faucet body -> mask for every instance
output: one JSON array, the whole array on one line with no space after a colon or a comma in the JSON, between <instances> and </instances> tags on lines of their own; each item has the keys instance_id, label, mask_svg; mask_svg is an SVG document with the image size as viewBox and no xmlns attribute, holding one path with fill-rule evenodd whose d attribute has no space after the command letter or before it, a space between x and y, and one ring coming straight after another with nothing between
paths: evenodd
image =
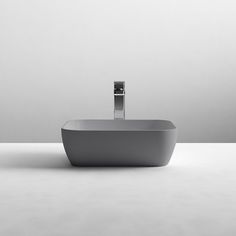
<instances>
[{"instance_id":1,"label":"faucet body","mask_svg":"<svg viewBox=\"0 0 236 236\"><path fill-rule=\"evenodd\" d=\"M125 82L123 81L114 81L114 119L119 119L124 120L125 118Z\"/></svg>"}]
</instances>

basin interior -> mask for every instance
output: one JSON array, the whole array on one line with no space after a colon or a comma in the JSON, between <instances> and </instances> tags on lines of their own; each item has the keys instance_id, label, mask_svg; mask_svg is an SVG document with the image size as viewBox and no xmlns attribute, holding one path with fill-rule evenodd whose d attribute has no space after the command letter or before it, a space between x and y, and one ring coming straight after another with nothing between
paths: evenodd
<instances>
[{"instance_id":1,"label":"basin interior","mask_svg":"<svg viewBox=\"0 0 236 236\"><path fill-rule=\"evenodd\" d=\"M159 131L173 129L177 128L173 125L173 123L167 120L73 120L66 122L62 129L66 130L83 131Z\"/></svg>"}]
</instances>

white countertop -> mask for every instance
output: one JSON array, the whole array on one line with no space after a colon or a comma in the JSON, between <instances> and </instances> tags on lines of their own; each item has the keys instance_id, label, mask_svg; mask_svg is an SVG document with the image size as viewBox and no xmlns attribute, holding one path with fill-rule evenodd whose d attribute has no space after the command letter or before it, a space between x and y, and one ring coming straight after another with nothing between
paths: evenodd
<instances>
[{"instance_id":1,"label":"white countertop","mask_svg":"<svg viewBox=\"0 0 236 236\"><path fill-rule=\"evenodd\" d=\"M160 168L156 167L140 168L81 168L71 167L64 152L62 144L0 144L0 235L4 236L13 235L30 235L66 236L70 235L89 236L127 236L152 236L156 235L165 236L199 236L203 235L210 236L232 236L236 235L236 144L177 144L175 151L168 166Z\"/></svg>"}]
</instances>

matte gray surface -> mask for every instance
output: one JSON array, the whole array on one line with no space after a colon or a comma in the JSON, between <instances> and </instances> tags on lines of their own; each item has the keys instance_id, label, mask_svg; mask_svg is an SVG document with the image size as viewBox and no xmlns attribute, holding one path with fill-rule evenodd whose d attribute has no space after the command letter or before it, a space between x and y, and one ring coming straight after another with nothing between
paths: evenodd
<instances>
[{"instance_id":1,"label":"matte gray surface","mask_svg":"<svg viewBox=\"0 0 236 236\"><path fill-rule=\"evenodd\" d=\"M175 146L177 137L176 127L169 121L161 120L76 120L72 121L68 121L62 128L62 139L67 156L72 164L78 166L163 166L168 164Z\"/></svg>"},{"instance_id":2,"label":"matte gray surface","mask_svg":"<svg viewBox=\"0 0 236 236\"><path fill-rule=\"evenodd\" d=\"M174 122L179 131L179 142L236 142L236 111L235 107L236 95L236 68L235 64L236 46L236 2L232 0L177 0L158 1L154 0L123 0L119 1L97 0L80 1L50 0L33 1L29 0L0 0L0 7L0 123L0 142L60 142L60 128L64 121L71 119L113 119L113 80L124 80L129 91L126 95L126 119L168 119Z\"/></svg>"},{"instance_id":3,"label":"matte gray surface","mask_svg":"<svg viewBox=\"0 0 236 236\"><path fill-rule=\"evenodd\" d=\"M173 129L177 129L176 128L171 121L165 120L70 120L65 123L62 128L65 130L84 131L165 131Z\"/></svg>"},{"instance_id":4,"label":"matte gray surface","mask_svg":"<svg viewBox=\"0 0 236 236\"><path fill-rule=\"evenodd\" d=\"M99 236L236 236L236 191L234 187L236 182L236 144L182 144L178 143L168 166L161 168L76 168L71 166L65 154L62 144L0 144L0 201L1 205L0 216L0 236L6 236Z\"/></svg>"}]
</instances>

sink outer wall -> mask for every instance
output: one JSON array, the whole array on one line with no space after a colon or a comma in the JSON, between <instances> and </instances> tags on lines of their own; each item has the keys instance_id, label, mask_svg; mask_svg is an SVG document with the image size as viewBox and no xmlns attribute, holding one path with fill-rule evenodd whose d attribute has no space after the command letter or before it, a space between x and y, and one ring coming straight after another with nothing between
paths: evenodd
<instances>
[{"instance_id":1,"label":"sink outer wall","mask_svg":"<svg viewBox=\"0 0 236 236\"><path fill-rule=\"evenodd\" d=\"M130 131L125 130L119 131L115 130L111 131L109 130L105 131L79 130L70 130L62 128L62 138L64 147L67 155L72 165L77 166L164 166L168 164L176 144L177 134L176 128L164 130L146 131L148 130Z\"/></svg>"}]
</instances>

